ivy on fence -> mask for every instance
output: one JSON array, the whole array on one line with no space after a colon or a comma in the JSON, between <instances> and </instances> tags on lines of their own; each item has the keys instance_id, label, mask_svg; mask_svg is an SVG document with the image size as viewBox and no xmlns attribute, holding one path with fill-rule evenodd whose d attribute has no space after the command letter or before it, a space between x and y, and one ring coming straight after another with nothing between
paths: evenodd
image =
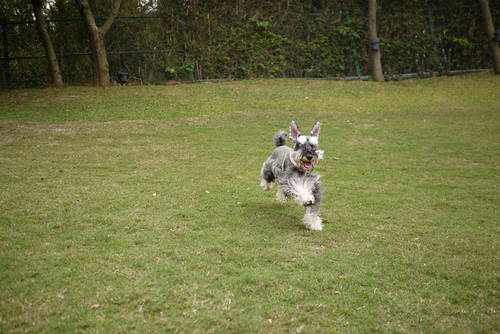
<instances>
[{"instance_id":1,"label":"ivy on fence","mask_svg":"<svg viewBox=\"0 0 500 334\"><path fill-rule=\"evenodd\" d=\"M323 78L357 77L369 75L368 61L369 45L366 29L367 17L362 1L354 2L347 8L341 4L304 7L297 7L245 8L238 6L205 6L185 8L158 8L156 15L120 16L106 36L106 44L111 77L115 77L118 72L129 72L129 82L157 84L173 80L201 80L227 78L276 78L280 77ZM491 61L479 10L473 1L442 1L442 6L431 8L425 1L413 0L379 4L378 25L383 72L389 77L411 72L419 74L491 68ZM43 47L33 21L1 21L3 51L0 86L47 86L49 79ZM92 79L91 63L87 37L80 19L64 19L63 15L72 15L75 11L52 12L57 18L47 21L65 82L71 84L89 84ZM494 20L500 20L500 1L491 1L490 6ZM302 13L296 9L314 9L311 13Z\"/></svg>"}]
</instances>

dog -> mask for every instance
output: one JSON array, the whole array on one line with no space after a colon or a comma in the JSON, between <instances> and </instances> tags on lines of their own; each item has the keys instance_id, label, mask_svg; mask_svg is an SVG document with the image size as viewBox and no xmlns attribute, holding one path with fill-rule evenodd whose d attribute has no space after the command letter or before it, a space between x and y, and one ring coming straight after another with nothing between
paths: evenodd
<instances>
[{"instance_id":1,"label":"dog","mask_svg":"<svg viewBox=\"0 0 500 334\"><path fill-rule=\"evenodd\" d=\"M317 162L323 159L323 151L318 149L318 140L320 129L320 123L316 122L311 131L309 136L302 135L296 122L292 121L289 128L290 137L294 145L293 149L284 145L286 144L288 135L286 131L279 131L274 134L273 141L276 147L269 158L264 163L260 174L261 186L265 192L272 188L272 183L277 180L278 187L277 196L277 200L282 203L289 199L293 199L300 205L305 207L305 213L302 221L307 228L313 230L322 230L323 226L320 216L321 190L320 176L312 173Z\"/></svg>"}]
</instances>

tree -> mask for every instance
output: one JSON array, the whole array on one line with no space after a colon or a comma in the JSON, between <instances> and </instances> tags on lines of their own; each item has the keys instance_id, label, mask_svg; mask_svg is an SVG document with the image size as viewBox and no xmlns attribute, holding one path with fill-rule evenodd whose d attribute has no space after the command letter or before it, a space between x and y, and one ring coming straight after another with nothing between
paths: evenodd
<instances>
[{"instance_id":1,"label":"tree","mask_svg":"<svg viewBox=\"0 0 500 334\"><path fill-rule=\"evenodd\" d=\"M75 0L79 11L84 23L87 33L89 37L93 72L93 85L105 87L109 85L110 78L109 73L109 67L104 40L106 34L116 18L122 2L122 0L115 0L112 8L104 24L99 28L96 23L95 19L88 0Z\"/></svg>"},{"instance_id":2,"label":"tree","mask_svg":"<svg viewBox=\"0 0 500 334\"><path fill-rule=\"evenodd\" d=\"M494 37L494 28L488 3L488 0L477 0L479 6L482 14L485 31L488 39L490 51L491 51L493 60L495 74L500 74L500 48Z\"/></svg>"},{"instance_id":3,"label":"tree","mask_svg":"<svg viewBox=\"0 0 500 334\"><path fill-rule=\"evenodd\" d=\"M372 43L378 40L377 36L376 21L376 16L377 0L369 0L368 21L368 36L371 43L370 52L370 68L373 80L376 81L382 81L384 80L381 63L381 57L380 50L375 50Z\"/></svg>"},{"instance_id":4,"label":"tree","mask_svg":"<svg viewBox=\"0 0 500 334\"><path fill-rule=\"evenodd\" d=\"M31 0L31 2L35 16L38 30L43 43L48 62L49 68L50 73L53 87L59 87L63 86L63 83L61 73L55 52L49 35L46 27L43 12L43 0Z\"/></svg>"}]
</instances>

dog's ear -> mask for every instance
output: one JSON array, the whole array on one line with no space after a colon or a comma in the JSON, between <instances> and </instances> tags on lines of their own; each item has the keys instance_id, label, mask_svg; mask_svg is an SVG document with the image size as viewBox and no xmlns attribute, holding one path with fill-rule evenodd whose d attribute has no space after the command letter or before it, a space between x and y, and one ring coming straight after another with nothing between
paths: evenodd
<instances>
[{"instance_id":1,"label":"dog's ear","mask_svg":"<svg viewBox=\"0 0 500 334\"><path fill-rule=\"evenodd\" d=\"M294 143L295 142L297 141L297 139L301 134L298 127L296 122L294 121L292 121L290 125L290 137Z\"/></svg>"},{"instance_id":2,"label":"dog's ear","mask_svg":"<svg viewBox=\"0 0 500 334\"><path fill-rule=\"evenodd\" d=\"M320 122L318 121L313 127L311 131L311 135L312 137L316 137L316 139L319 135L320 129Z\"/></svg>"}]
</instances>

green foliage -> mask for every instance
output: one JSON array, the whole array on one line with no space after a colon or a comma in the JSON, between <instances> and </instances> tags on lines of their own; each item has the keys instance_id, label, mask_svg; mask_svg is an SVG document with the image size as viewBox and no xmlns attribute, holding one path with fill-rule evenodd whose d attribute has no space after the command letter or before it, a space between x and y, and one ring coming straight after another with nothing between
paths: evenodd
<instances>
[{"instance_id":1,"label":"green foliage","mask_svg":"<svg viewBox=\"0 0 500 334\"><path fill-rule=\"evenodd\" d=\"M130 82L157 84L171 79L188 81L221 78L265 78L296 77L329 78L346 76L369 75L370 71L368 62L370 45L367 35L367 1L334 2L293 0L284 2L257 1L232 3L212 0L199 2L164 1L126 2L119 13L124 17L117 20L105 38L112 79L119 72L129 72ZM380 40L382 65L385 75L397 75L403 73L426 73L436 71L444 73L454 70L486 69L493 66L477 4L468 2L437 0L431 4L424 1L378 1L377 28ZM81 20L49 22L48 26L65 82L79 84L91 82L90 57L82 54L89 53L88 39ZM45 54L34 24L2 25L7 32L10 57L24 57ZM43 66L32 66L32 59L19 59L11 63L13 85L47 84L51 80ZM47 18L60 19L80 16L72 0L53 1L47 11ZM4 6L9 18L0 15L1 22L32 19L31 11L26 1L17 11L10 5ZM490 5L495 27L500 25L500 6L494 0ZM99 0L92 2L97 14L105 16L108 4ZM5 68L0 66L0 84L5 84ZM118 55L121 50L128 53ZM45 59L38 59L41 65ZM172 74L167 68L175 70Z\"/></svg>"},{"instance_id":2,"label":"green foliage","mask_svg":"<svg viewBox=\"0 0 500 334\"><path fill-rule=\"evenodd\" d=\"M290 42L286 37L274 32L272 28L277 24L272 15L267 21L261 21L256 18L250 19L248 23L244 25L238 25L236 28L232 29L229 37L216 46L214 57L219 61L212 66L219 71L225 71L227 76L237 78L250 78L261 77L274 78L282 76L286 67L286 62L282 50L287 48ZM229 58L227 55L233 55Z\"/></svg>"},{"instance_id":3,"label":"green foliage","mask_svg":"<svg viewBox=\"0 0 500 334\"><path fill-rule=\"evenodd\" d=\"M359 43L363 33L360 25L356 25L354 20L350 19L346 21L339 19L332 20L330 15L316 17L312 22L307 22L310 18L304 17L306 25L312 23L311 32L311 39L306 43L299 44L303 52L298 52L299 55L305 55L305 57L297 56L299 65L290 76L319 77L338 77L342 76L349 71L353 61L353 46Z\"/></svg>"},{"instance_id":4,"label":"green foliage","mask_svg":"<svg viewBox=\"0 0 500 334\"><path fill-rule=\"evenodd\" d=\"M188 74L191 81L194 80L194 76L193 72L196 68L197 66L197 62L195 61L188 60L185 65L179 66L169 66L165 68L165 77L167 81L173 79L179 79L183 77L186 73Z\"/></svg>"}]
</instances>

